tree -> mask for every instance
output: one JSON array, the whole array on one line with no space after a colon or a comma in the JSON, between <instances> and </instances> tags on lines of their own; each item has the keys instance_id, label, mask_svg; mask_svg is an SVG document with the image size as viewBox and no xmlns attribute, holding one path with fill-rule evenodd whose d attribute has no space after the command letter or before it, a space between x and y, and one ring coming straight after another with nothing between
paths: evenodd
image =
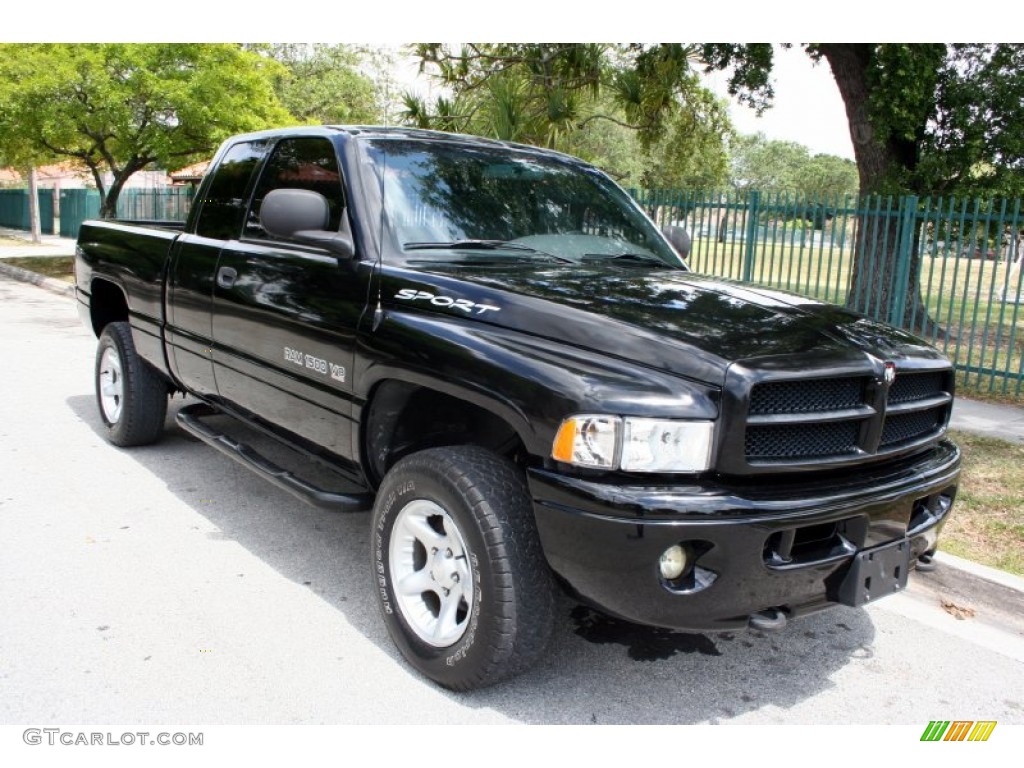
<instances>
[{"instance_id":1,"label":"tree","mask_svg":"<svg viewBox=\"0 0 1024 768\"><path fill-rule=\"evenodd\" d=\"M218 143L231 134L294 122L275 97L270 79L281 65L232 44L1 44L0 49L0 149L17 147L51 158L71 158L89 168L101 196L101 216L114 217L120 191L132 174L149 166L176 167L212 153Z\"/></svg>"},{"instance_id":2,"label":"tree","mask_svg":"<svg viewBox=\"0 0 1024 768\"><path fill-rule=\"evenodd\" d=\"M737 190L752 189L777 192L788 191L816 198L840 198L857 193L858 176L856 166L853 162L833 155L819 154L812 157L808 148L796 142L769 139L762 133L737 137L730 147L732 184Z\"/></svg>"},{"instance_id":3,"label":"tree","mask_svg":"<svg viewBox=\"0 0 1024 768\"><path fill-rule=\"evenodd\" d=\"M15 167L21 169L28 183L29 226L32 242L41 243L41 224L39 206L37 166L45 162L47 156L23 137L16 135L7 135L6 140L0 141L0 168ZM3 102L0 100L0 115L3 111Z\"/></svg>"},{"instance_id":4,"label":"tree","mask_svg":"<svg viewBox=\"0 0 1024 768\"><path fill-rule=\"evenodd\" d=\"M857 195L859 182L856 164L848 159L828 154L818 154L811 157L796 171L795 188L806 195L820 199L843 198Z\"/></svg>"},{"instance_id":5,"label":"tree","mask_svg":"<svg viewBox=\"0 0 1024 768\"><path fill-rule=\"evenodd\" d=\"M614 178L620 184L627 187L646 186L646 173L648 166L644 152L634 130L618 122L599 120L584 122L583 126L565 137L558 149L591 162ZM613 106L594 104L594 111L606 112L615 111Z\"/></svg>"},{"instance_id":6,"label":"tree","mask_svg":"<svg viewBox=\"0 0 1024 768\"><path fill-rule=\"evenodd\" d=\"M395 77L395 72L398 62L396 48L389 46L363 46L355 48L360 61L359 69L373 84L377 118L382 118L385 125L391 124L402 107L402 95Z\"/></svg>"},{"instance_id":7,"label":"tree","mask_svg":"<svg viewBox=\"0 0 1024 768\"><path fill-rule=\"evenodd\" d=\"M668 121L662 136L646 144L639 138L638 131L627 124L624 112L613 104L605 103L610 97L604 96L598 102L585 108L591 113L616 116L616 120L599 119L590 121L584 117L578 130L568 133L556 148L582 158L601 168L624 186L648 189L720 188L727 181L729 165L725 140L733 134L724 105L702 116L684 107Z\"/></svg>"},{"instance_id":8,"label":"tree","mask_svg":"<svg viewBox=\"0 0 1024 768\"><path fill-rule=\"evenodd\" d=\"M643 186L649 189L714 189L723 187L728 180L730 167L729 144L735 136L725 103L705 89L691 93L686 104L681 105L668 120L660 137L646 143L644 155L645 163ZM695 101L702 105L694 109Z\"/></svg>"},{"instance_id":9,"label":"tree","mask_svg":"<svg viewBox=\"0 0 1024 768\"><path fill-rule=\"evenodd\" d=\"M800 171L810 160L810 153L806 146L795 142L769 139L762 133L737 137L730 148L732 185L739 190L749 189L776 192L797 190Z\"/></svg>"},{"instance_id":10,"label":"tree","mask_svg":"<svg viewBox=\"0 0 1024 768\"><path fill-rule=\"evenodd\" d=\"M374 82L359 72L360 54L344 45L286 43L282 44L253 44L246 47L284 65L274 78L275 91L283 106L300 122L317 124L362 124L379 122L379 113Z\"/></svg>"},{"instance_id":11,"label":"tree","mask_svg":"<svg viewBox=\"0 0 1024 768\"><path fill-rule=\"evenodd\" d=\"M596 44L467 44L457 51L438 43L415 45L423 70L432 72L450 92L431 105L418 98L406 95L404 119L417 126L469 132L570 151L592 161L626 183L647 186L665 186L691 182L702 186L724 182L727 166L725 139L732 133L725 105L702 86L690 63L695 49L677 44L658 46Z\"/></svg>"},{"instance_id":12,"label":"tree","mask_svg":"<svg viewBox=\"0 0 1024 768\"><path fill-rule=\"evenodd\" d=\"M1019 194L1024 188L1021 173L1024 156L1024 47L1014 44L985 45L905 44L821 44L803 46L811 59L828 63L844 103L856 160L861 194ZM872 254L870 268L861 257L855 260L848 303L854 307L874 305L893 308L889 321L909 324L912 306L924 306L919 290L920 248L912 247L906 296L896 296L899 223L891 219L884 227L859 226L857 254ZM702 55L710 68L731 69L730 92L757 109L764 109L771 101L772 48L765 45L705 44ZM930 318L918 319L917 330L940 332ZM897 316L900 304L906 308L904 316Z\"/></svg>"},{"instance_id":13,"label":"tree","mask_svg":"<svg viewBox=\"0 0 1024 768\"><path fill-rule=\"evenodd\" d=\"M585 97L598 97L605 68L608 46L601 44L467 44L457 51L438 43L416 44L413 49L421 61L421 71L429 72L454 94L453 98L440 97L432 106L413 96L406 95L406 120L416 125L443 127L451 130L470 131L501 139L552 147L584 119L583 108Z\"/></svg>"},{"instance_id":14,"label":"tree","mask_svg":"<svg viewBox=\"0 0 1024 768\"><path fill-rule=\"evenodd\" d=\"M914 181L917 193L999 196L1024 196L1024 59L1024 45L955 45L950 48L939 72L936 84L933 113L923 139Z\"/></svg>"}]
</instances>

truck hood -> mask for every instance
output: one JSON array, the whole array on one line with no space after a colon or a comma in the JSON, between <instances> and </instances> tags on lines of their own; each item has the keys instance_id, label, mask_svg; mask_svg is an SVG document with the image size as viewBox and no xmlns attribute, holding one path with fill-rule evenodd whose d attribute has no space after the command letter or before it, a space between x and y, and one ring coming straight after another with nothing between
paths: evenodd
<instances>
[{"instance_id":1,"label":"truck hood","mask_svg":"<svg viewBox=\"0 0 1024 768\"><path fill-rule=\"evenodd\" d=\"M799 367L801 359L818 367L831 363L845 367L865 362L867 357L892 361L908 358L942 359L933 348L907 333L841 308L791 293L759 288L678 270L641 271L634 266L537 267L470 267L432 264L430 272L389 270L384 274L383 295L401 305L453 315L568 344L721 386L728 366L737 362L774 359L786 367Z\"/></svg>"}]
</instances>

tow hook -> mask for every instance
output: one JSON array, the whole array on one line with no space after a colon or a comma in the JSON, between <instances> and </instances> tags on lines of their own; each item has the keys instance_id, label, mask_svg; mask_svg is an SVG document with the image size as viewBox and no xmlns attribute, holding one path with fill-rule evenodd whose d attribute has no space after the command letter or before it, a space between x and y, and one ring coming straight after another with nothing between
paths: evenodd
<instances>
[{"instance_id":1,"label":"tow hook","mask_svg":"<svg viewBox=\"0 0 1024 768\"><path fill-rule=\"evenodd\" d=\"M750 615L749 620L749 626L754 629L765 631L776 631L781 630L787 625L787 618L784 612L778 608L771 608Z\"/></svg>"}]
</instances>

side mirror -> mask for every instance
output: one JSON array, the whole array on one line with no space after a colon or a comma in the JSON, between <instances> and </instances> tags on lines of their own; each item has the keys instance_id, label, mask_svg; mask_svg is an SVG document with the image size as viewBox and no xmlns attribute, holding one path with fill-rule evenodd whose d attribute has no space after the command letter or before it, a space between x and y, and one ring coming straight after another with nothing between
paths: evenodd
<instances>
[{"instance_id":1,"label":"side mirror","mask_svg":"<svg viewBox=\"0 0 1024 768\"><path fill-rule=\"evenodd\" d=\"M691 239L684 227L673 225L663 227L662 233L668 240L680 257L685 260L689 255L691 248Z\"/></svg>"},{"instance_id":2,"label":"side mirror","mask_svg":"<svg viewBox=\"0 0 1024 768\"><path fill-rule=\"evenodd\" d=\"M351 236L345 233L326 230L330 217L329 203L324 196L311 190L282 188L270 191L264 198L260 208L260 222L266 232L275 237L295 240L323 248L342 258L351 258L355 251Z\"/></svg>"}]
</instances>

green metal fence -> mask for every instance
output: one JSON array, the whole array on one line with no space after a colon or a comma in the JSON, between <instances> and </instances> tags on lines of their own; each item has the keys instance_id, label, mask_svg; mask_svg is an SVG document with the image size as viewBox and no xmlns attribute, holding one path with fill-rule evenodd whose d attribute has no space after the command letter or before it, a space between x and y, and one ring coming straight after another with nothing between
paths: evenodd
<instances>
[{"instance_id":1,"label":"green metal fence","mask_svg":"<svg viewBox=\"0 0 1024 768\"><path fill-rule=\"evenodd\" d=\"M100 210L100 197L98 191L86 189L69 189L60 191L60 224L59 229L61 237L77 238L80 227L85 220L98 217Z\"/></svg>"},{"instance_id":2,"label":"green metal fence","mask_svg":"<svg viewBox=\"0 0 1024 768\"><path fill-rule=\"evenodd\" d=\"M127 189L122 191L118 200L117 217L121 219L142 220L185 221L195 192L191 187L151 189ZM60 197L60 234L65 237L77 237L81 225L85 220L98 217L100 210L100 196L96 190L88 189L62 190Z\"/></svg>"},{"instance_id":3,"label":"green metal fence","mask_svg":"<svg viewBox=\"0 0 1024 768\"><path fill-rule=\"evenodd\" d=\"M873 318L897 324L923 335L953 360L961 374L961 387L1020 398L1024 392L1024 277L1021 266L1024 249L1024 215L1020 200L989 200L915 197L817 198L781 193L722 193L633 190L634 197L660 225L684 224L694 241L689 262L695 271L790 291L848 306ZM888 302L882 302L883 290L854 290L854 264L860 264L858 284L890 286ZM893 260L883 258L887 252L896 254Z\"/></svg>"},{"instance_id":4,"label":"green metal fence","mask_svg":"<svg viewBox=\"0 0 1024 768\"><path fill-rule=\"evenodd\" d=\"M117 214L120 219L145 220L186 221L194 194L193 187L173 187L165 189L130 189L122 191L118 201Z\"/></svg>"},{"instance_id":5,"label":"green metal fence","mask_svg":"<svg viewBox=\"0 0 1024 768\"><path fill-rule=\"evenodd\" d=\"M29 198L27 189L0 189L0 226L27 230L31 228L30 221ZM53 212L54 204L53 191L48 189L40 189L38 195L41 232L45 234L53 234Z\"/></svg>"},{"instance_id":6,"label":"green metal fence","mask_svg":"<svg viewBox=\"0 0 1024 768\"><path fill-rule=\"evenodd\" d=\"M118 201L117 215L119 219L144 220L185 221L194 195L192 187L174 187L151 189L129 189L122 191ZM42 188L39 192L41 226L43 234L53 234L55 230L55 219L59 219L59 234L64 237L76 238L82 223L87 219L98 218L100 214L100 195L95 189L66 189L59 192L59 218L56 214L53 190ZM28 194L26 189L0 189L0 226L29 230Z\"/></svg>"}]
</instances>

